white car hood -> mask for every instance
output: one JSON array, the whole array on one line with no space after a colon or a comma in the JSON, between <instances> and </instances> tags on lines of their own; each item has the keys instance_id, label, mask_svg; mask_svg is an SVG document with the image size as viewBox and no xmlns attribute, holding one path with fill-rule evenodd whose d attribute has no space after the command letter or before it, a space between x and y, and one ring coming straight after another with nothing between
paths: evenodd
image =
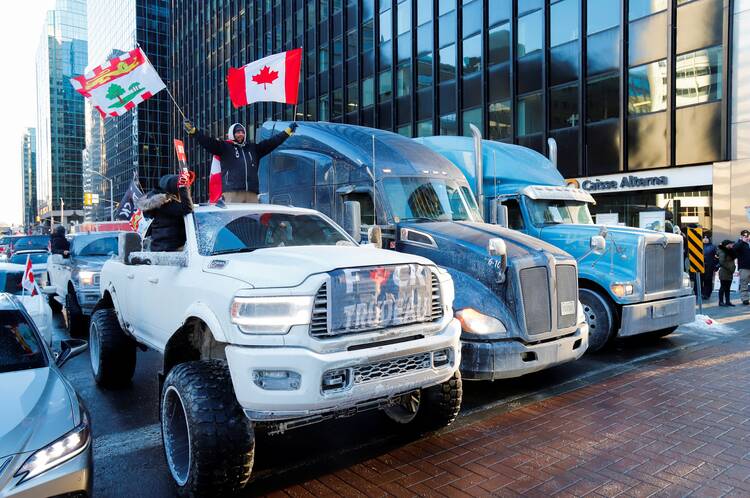
<instances>
[{"instance_id":1,"label":"white car hood","mask_svg":"<svg viewBox=\"0 0 750 498\"><path fill-rule=\"evenodd\" d=\"M294 287L300 285L310 275L327 272L342 268L365 267L414 263L433 266L432 262L419 256L374 248L367 246L297 246L260 249L250 253L218 255L206 258L205 272L229 276L243 281L255 288ZM215 261L224 261L228 263L222 268L216 268Z\"/></svg>"},{"instance_id":2,"label":"white car hood","mask_svg":"<svg viewBox=\"0 0 750 498\"><path fill-rule=\"evenodd\" d=\"M0 405L3 409L0 413L0 458L12 454L40 449L74 428L74 418L72 405L67 388L56 370L47 367L0 374Z\"/></svg>"}]
</instances>

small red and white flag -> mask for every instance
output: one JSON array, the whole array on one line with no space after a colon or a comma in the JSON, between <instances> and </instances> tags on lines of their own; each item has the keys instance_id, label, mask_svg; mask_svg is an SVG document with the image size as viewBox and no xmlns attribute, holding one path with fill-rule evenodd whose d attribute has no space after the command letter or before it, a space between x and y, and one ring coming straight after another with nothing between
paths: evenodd
<instances>
[{"instance_id":1,"label":"small red and white flag","mask_svg":"<svg viewBox=\"0 0 750 498\"><path fill-rule=\"evenodd\" d=\"M119 116L124 114L166 87L145 54L140 48L136 48L97 67L84 75L75 77L70 80L72 85L80 94L89 99L102 116Z\"/></svg>"},{"instance_id":2,"label":"small red and white flag","mask_svg":"<svg viewBox=\"0 0 750 498\"><path fill-rule=\"evenodd\" d=\"M230 98L234 107L238 108L256 102L277 102L297 105L302 49L298 48L285 52L272 55L246 65L240 68L230 68L227 76Z\"/></svg>"},{"instance_id":3,"label":"small red and white flag","mask_svg":"<svg viewBox=\"0 0 750 498\"><path fill-rule=\"evenodd\" d=\"M223 193L222 180L222 174L220 157L215 155L214 155L212 160L209 179L209 203L215 203L219 200Z\"/></svg>"},{"instance_id":4,"label":"small red and white flag","mask_svg":"<svg viewBox=\"0 0 750 498\"><path fill-rule=\"evenodd\" d=\"M25 269L24 274L22 280L22 288L27 291L29 291L31 296L34 296L38 294L37 286L34 275L32 269L32 264L31 260L30 255L28 255Z\"/></svg>"}]
</instances>

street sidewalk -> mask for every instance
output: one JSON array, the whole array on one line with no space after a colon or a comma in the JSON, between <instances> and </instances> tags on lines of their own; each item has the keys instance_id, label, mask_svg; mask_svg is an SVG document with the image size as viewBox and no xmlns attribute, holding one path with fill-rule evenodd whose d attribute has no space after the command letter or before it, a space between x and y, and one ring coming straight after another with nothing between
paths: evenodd
<instances>
[{"instance_id":1,"label":"street sidewalk","mask_svg":"<svg viewBox=\"0 0 750 498\"><path fill-rule=\"evenodd\" d=\"M450 429L372 458L275 492L274 496L520 496L750 496L750 306L718 307L715 300L704 308L704 313L739 331L723 337L711 337L711 343L679 352L667 358L640 365L623 374L504 413L492 412L466 417Z\"/></svg>"}]
</instances>

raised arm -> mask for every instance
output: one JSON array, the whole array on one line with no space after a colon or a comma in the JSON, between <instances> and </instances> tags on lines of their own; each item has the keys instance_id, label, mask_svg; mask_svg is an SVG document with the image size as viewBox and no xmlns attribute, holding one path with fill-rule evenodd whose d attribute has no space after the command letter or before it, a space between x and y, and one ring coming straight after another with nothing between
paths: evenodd
<instances>
[{"instance_id":1,"label":"raised arm","mask_svg":"<svg viewBox=\"0 0 750 498\"><path fill-rule=\"evenodd\" d=\"M188 121L185 121L184 127L190 137L196 137L200 145L212 154L214 155L221 156L223 151L223 143L222 141L209 136L204 133Z\"/></svg>"}]
</instances>

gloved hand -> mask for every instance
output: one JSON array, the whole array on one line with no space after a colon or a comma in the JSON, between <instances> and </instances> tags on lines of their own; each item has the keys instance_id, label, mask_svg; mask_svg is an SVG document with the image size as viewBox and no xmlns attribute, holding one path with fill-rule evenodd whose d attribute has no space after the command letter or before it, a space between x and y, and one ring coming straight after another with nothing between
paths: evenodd
<instances>
[{"instance_id":1,"label":"gloved hand","mask_svg":"<svg viewBox=\"0 0 750 498\"><path fill-rule=\"evenodd\" d=\"M299 125L295 122L292 122L285 131L286 131L289 136L291 136L296 130L298 126Z\"/></svg>"},{"instance_id":2,"label":"gloved hand","mask_svg":"<svg viewBox=\"0 0 750 498\"><path fill-rule=\"evenodd\" d=\"M184 128L186 132L190 135L194 135L197 131L197 129L191 122L186 120L185 122L184 120Z\"/></svg>"},{"instance_id":3,"label":"gloved hand","mask_svg":"<svg viewBox=\"0 0 750 498\"><path fill-rule=\"evenodd\" d=\"M190 187L193 183L195 179L195 173L191 171L183 171L179 174L178 181L178 187Z\"/></svg>"}]
</instances>

